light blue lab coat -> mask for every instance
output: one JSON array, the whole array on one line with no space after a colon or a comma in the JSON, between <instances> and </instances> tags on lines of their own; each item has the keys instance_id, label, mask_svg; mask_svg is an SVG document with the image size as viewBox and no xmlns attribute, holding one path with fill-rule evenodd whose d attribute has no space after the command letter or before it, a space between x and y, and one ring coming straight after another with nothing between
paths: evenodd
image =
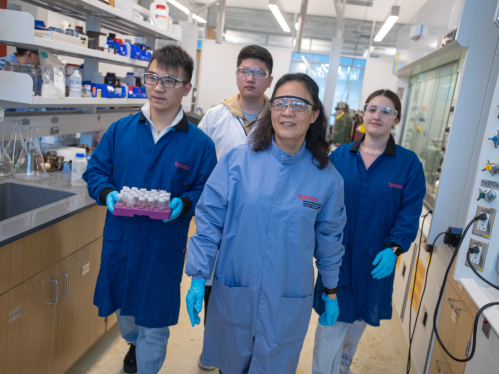
<instances>
[{"instance_id":1,"label":"light blue lab coat","mask_svg":"<svg viewBox=\"0 0 499 374\"><path fill-rule=\"evenodd\" d=\"M251 145L240 145L222 157L208 180L196 208L197 233L189 240L186 273L196 279L210 277L218 249L219 254L209 303L202 360L205 365L216 366L224 373L296 373L300 353L310 320L313 300L314 278L313 256L317 259L317 266L327 287L336 288L343 252L342 233L346 220L343 197L343 179L331 164L321 171L313 164L311 152L304 146L295 156L288 156L273 143L267 151L254 152Z\"/></svg>"}]
</instances>

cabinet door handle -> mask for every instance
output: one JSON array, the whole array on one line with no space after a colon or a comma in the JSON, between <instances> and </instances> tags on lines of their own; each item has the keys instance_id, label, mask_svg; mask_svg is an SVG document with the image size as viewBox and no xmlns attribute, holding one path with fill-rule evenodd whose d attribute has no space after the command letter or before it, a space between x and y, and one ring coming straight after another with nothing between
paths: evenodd
<instances>
[{"instance_id":1,"label":"cabinet door handle","mask_svg":"<svg viewBox=\"0 0 499 374\"><path fill-rule=\"evenodd\" d=\"M51 280L52 283L53 281L56 285L56 295L55 302L49 302L49 304L54 305L56 304L58 300L59 286L59 285L57 280Z\"/></svg>"},{"instance_id":2,"label":"cabinet door handle","mask_svg":"<svg viewBox=\"0 0 499 374\"><path fill-rule=\"evenodd\" d=\"M439 363L443 363L443 361L437 360L435 361L437 369L439 374L449 374L447 373L446 373L440 370L439 365Z\"/></svg>"},{"instance_id":3,"label":"cabinet door handle","mask_svg":"<svg viewBox=\"0 0 499 374\"><path fill-rule=\"evenodd\" d=\"M61 297L66 297L68 294L69 280L69 276L67 274L63 273L60 274L66 277L66 290L65 295L58 295Z\"/></svg>"},{"instance_id":4,"label":"cabinet door handle","mask_svg":"<svg viewBox=\"0 0 499 374\"><path fill-rule=\"evenodd\" d=\"M452 302L456 302L456 299L451 298L447 298L449 299L447 300L453 310L457 311L461 311L461 308L458 308L453 305Z\"/></svg>"}]
</instances>

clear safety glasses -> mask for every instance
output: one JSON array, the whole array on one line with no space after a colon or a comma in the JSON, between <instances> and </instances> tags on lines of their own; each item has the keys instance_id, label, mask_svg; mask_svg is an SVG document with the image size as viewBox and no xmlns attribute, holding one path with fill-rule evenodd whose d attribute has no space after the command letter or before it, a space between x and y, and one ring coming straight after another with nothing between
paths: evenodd
<instances>
[{"instance_id":1,"label":"clear safety glasses","mask_svg":"<svg viewBox=\"0 0 499 374\"><path fill-rule=\"evenodd\" d=\"M145 86L154 87L160 82L161 87L165 89L173 89L179 87L183 84L190 83L187 81L183 81L173 76L166 75L161 77L155 74L151 73L143 73L142 76L142 84Z\"/></svg>"},{"instance_id":2,"label":"clear safety glasses","mask_svg":"<svg viewBox=\"0 0 499 374\"><path fill-rule=\"evenodd\" d=\"M270 109L273 111L282 111L286 110L288 104L292 112L301 113L307 112L312 109L313 110L317 110L317 107L311 103L307 100L302 98L291 96L281 96L279 97L275 97L270 100Z\"/></svg>"},{"instance_id":3,"label":"clear safety glasses","mask_svg":"<svg viewBox=\"0 0 499 374\"><path fill-rule=\"evenodd\" d=\"M244 80L248 79L252 74L256 80L262 80L268 77L269 77L270 73L268 71L261 69L252 69L241 67L243 68L238 68L236 71L236 77Z\"/></svg>"},{"instance_id":4,"label":"clear safety glasses","mask_svg":"<svg viewBox=\"0 0 499 374\"><path fill-rule=\"evenodd\" d=\"M392 108L379 106L377 105L366 104L365 103L363 112L366 114L375 115L379 110L381 118L386 119L393 119L397 117L398 113L398 111Z\"/></svg>"}]
</instances>

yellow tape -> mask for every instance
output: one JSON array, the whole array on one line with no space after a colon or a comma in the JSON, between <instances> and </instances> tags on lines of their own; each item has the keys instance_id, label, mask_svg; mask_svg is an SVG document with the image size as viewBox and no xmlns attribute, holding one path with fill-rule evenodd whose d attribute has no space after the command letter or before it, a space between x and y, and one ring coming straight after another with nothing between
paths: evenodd
<instances>
[{"instance_id":1,"label":"yellow tape","mask_svg":"<svg viewBox=\"0 0 499 374\"><path fill-rule=\"evenodd\" d=\"M336 118L336 119L340 119L345 113L343 112L339 114Z\"/></svg>"},{"instance_id":2,"label":"yellow tape","mask_svg":"<svg viewBox=\"0 0 499 374\"><path fill-rule=\"evenodd\" d=\"M360 133L364 133L366 132L366 128L365 128L364 124L362 124L359 130Z\"/></svg>"}]
</instances>

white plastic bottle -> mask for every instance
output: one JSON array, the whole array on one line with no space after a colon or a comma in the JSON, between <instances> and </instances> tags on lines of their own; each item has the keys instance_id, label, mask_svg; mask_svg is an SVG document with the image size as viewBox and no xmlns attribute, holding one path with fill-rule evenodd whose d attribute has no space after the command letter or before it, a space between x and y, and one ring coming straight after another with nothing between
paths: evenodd
<instances>
[{"instance_id":1,"label":"white plastic bottle","mask_svg":"<svg viewBox=\"0 0 499 374\"><path fill-rule=\"evenodd\" d=\"M77 152L75 160L74 158L72 162L71 175L71 185L74 186L86 186L87 184L82 178L82 176L86 169L87 165L87 161L84 154L82 153L78 153Z\"/></svg>"},{"instance_id":2,"label":"white plastic bottle","mask_svg":"<svg viewBox=\"0 0 499 374\"><path fill-rule=\"evenodd\" d=\"M71 76L70 77L70 82L69 89L70 93L69 96L72 97L81 97L82 89L82 78L80 75L78 70L75 70Z\"/></svg>"},{"instance_id":3,"label":"white plastic bottle","mask_svg":"<svg viewBox=\"0 0 499 374\"><path fill-rule=\"evenodd\" d=\"M127 72L127 74L124 80L124 83L128 86L134 86L135 82L134 72Z\"/></svg>"},{"instance_id":4,"label":"white plastic bottle","mask_svg":"<svg viewBox=\"0 0 499 374\"><path fill-rule=\"evenodd\" d=\"M156 0L151 3L150 8L150 16L153 21L154 25L162 29L167 30L168 22L169 8L165 0Z\"/></svg>"}]
</instances>

